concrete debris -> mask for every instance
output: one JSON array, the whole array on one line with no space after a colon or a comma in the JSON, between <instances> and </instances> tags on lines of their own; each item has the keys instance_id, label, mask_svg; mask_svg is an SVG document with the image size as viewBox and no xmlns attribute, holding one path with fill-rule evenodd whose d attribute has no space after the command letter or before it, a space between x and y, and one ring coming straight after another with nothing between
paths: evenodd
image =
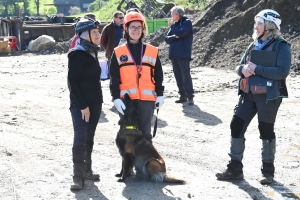
<instances>
[{"instance_id":1,"label":"concrete debris","mask_svg":"<svg viewBox=\"0 0 300 200\"><path fill-rule=\"evenodd\" d=\"M39 51L51 48L52 47L55 45L55 39L54 41L53 37L47 35L43 35L37 38L38 39L32 40L30 41L28 46L28 50L33 51Z\"/></svg>"}]
</instances>

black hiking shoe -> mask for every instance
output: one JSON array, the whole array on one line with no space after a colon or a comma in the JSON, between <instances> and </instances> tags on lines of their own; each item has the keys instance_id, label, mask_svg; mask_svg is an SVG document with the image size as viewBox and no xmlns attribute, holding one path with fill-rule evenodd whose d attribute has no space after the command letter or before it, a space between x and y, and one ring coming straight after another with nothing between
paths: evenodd
<instances>
[{"instance_id":1,"label":"black hiking shoe","mask_svg":"<svg viewBox=\"0 0 300 200\"><path fill-rule=\"evenodd\" d=\"M70 188L72 190L81 190L83 188L84 180L83 178L79 177L73 177L73 182Z\"/></svg>"},{"instance_id":2,"label":"black hiking shoe","mask_svg":"<svg viewBox=\"0 0 300 200\"><path fill-rule=\"evenodd\" d=\"M259 182L263 185L267 184L271 184L273 181L273 176L266 174L265 176L263 173L262 177Z\"/></svg>"},{"instance_id":3,"label":"black hiking shoe","mask_svg":"<svg viewBox=\"0 0 300 200\"><path fill-rule=\"evenodd\" d=\"M180 100L176 100L175 103L182 103L187 102L187 98L188 97L184 96L181 95L179 99Z\"/></svg>"},{"instance_id":4,"label":"black hiking shoe","mask_svg":"<svg viewBox=\"0 0 300 200\"><path fill-rule=\"evenodd\" d=\"M237 179L238 180L244 179L244 176L242 171L238 173L236 172L237 173L232 173L228 170L230 169L226 169L225 171L221 173L217 173L216 176L218 179L223 180Z\"/></svg>"},{"instance_id":5,"label":"black hiking shoe","mask_svg":"<svg viewBox=\"0 0 300 200\"><path fill-rule=\"evenodd\" d=\"M240 179L243 179L244 177L242 167L243 169L243 165L241 161L231 159L231 160L227 166L227 168L224 172L220 173L218 173L217 172L216 177L221 180Z\"/></svg>"},{"instance_id":6,"label":"black hiking shoe","mask_svg":"<svg viewBox=\"0 0 300 200\"><path fill-rule=\"evenodd\" d=\"M85 178L89 180L99 180L100 179L100 175L99 174L95 174L91 171L87 172L85 172Z\"/></svg>"},{"instance_id":7,"label":"black hiking shoe","mask_svg":"<svg viewBox=\"0 0 300 200\"><path fill-rule=\"evenodd\" d=\"M192 106L193 105L194 105L193 97L189 98L188 99L188 105Z\"/></svg>"}]
</instances>

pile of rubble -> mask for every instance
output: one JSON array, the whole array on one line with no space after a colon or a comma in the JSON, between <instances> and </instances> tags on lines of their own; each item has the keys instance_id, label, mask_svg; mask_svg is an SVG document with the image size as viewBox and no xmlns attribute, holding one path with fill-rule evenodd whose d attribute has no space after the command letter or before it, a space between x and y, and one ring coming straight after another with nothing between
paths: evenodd
<instances>
[{"instance_id":1,"label":"pile of rubble","mask_svg":"<svg viewBox=\"0 0 300 200\"><path fill-rule=\"evenodd\" d=\"M253 32L253 21L255 14L264 9L270 8L275 10L280 13L282 21L281 30L283 37L291 43L292 53L292 70L300 75L300 2L296 0L241 0L234 0L230 1L224 0L214 0L205 9L195 14L191 19L193 22L194 35L193 46L192 67L199 67L206 66L214 68L230 69L234 69L239 62L244 51L252 40L251 36ZM168 29L162 29L155 34L147 37L145 41L159 47L160 51L160 56L162 63L170 63L168 56L168 45L163 41Z\"/></svg>"}]
</instances>

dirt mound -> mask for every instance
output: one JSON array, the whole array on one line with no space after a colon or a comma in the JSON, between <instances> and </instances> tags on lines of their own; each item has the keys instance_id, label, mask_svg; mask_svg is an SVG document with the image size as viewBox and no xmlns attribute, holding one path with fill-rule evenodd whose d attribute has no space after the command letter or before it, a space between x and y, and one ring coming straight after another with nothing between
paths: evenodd
<instances>
[{"instance_id":1,"label":"dirt mound","mask_svg":"<svg viewBox=\"0 0 300 200\"><path fill-rule=\"evenodd\" d=\"M252 40L251 37L253 30L253 21L255 14L264 9L273 9L280 13L282 21L281 30L284 38L291 42L292 46L292 70L297 72L299 75L300 67L300 56L299 52L300 48L300 2L296 0L234 0L230 1L224 0L214 0L206 8L192 17L194 32L193 57L192 66L193 67L209 66L213 68L217 68L234 69L240 60L245 49ZM151 38L145 40L159 47L161 59L163 63L169 62L168 55L168 46L163 40L167 30Z\"/></svg>"}]
</instances>

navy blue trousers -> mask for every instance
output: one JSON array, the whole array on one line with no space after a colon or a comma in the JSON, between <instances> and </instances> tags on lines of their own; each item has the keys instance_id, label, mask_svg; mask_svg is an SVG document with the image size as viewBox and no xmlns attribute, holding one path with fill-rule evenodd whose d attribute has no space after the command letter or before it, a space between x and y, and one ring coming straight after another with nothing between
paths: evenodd
<instances>
[{"instance_id":1,"label":"navy blue trousers","mask_svg":"<svg viewBox=\"0 0 300 200\"><path fill-rule=\"evenodd\" d=\"M94 105L89 107L90 113L90 117L89 122L86 122L86 121L82 119L82 115L81 111L76 104L77 103L72 103L70 109L71 114L73 123L74 133L74 138L72 150L73 162L74 166L76 165L80 166L84 166L85 162L91 162L91 155L93 148L95 131L99 120L102 107L102 104ZM76 174L78 172L73 172Z\"/></svg>"},{"instance_id":2,"label":"navy blue trousers","mask_svg":"<svg viewBox=\"0 0 300 200\"><path fill-rule=\"evenodd\" d=\"M194 92L192 80L190 72L190 59L186 58L176 58L171 60L172 62L173 70L178 88L179 90L179 94L182 96L186 96L189 98L194 97Z\"/></svg>"}]
</instances>

